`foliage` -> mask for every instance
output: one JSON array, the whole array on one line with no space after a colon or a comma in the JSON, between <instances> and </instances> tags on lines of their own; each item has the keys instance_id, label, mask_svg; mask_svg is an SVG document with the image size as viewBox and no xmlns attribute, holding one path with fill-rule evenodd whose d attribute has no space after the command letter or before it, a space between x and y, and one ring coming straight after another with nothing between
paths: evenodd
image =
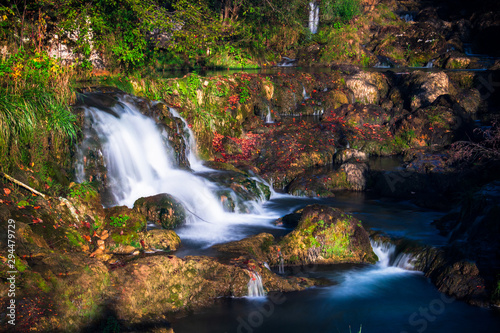
<instances>
[{"instance_id":1,"label":"foliage","mask_svg":"<svg viewBox=\"0 0 500 333\"><path fill-rule=\"evenodd\" d=\"M120 214L119 216L111 216L110 218L111 220L110 225L115 227L119 227L120 228L125 226L127 221L131 218L127 215Z\"/></svg>"},{"instance_id":2,"label":"foliage","mask_svg":"<svg viewBox=\"0 0 500 333\"><path fill-rule=\"evenodd\" d=\"M68 143L74 142L77 134L76 117L69 108L69 104L73 97L71 90L70 78L73 74L71 68L63 67L59 61L50 57L45 53L34 53L21 49L7 57L0 59L0 158L2 169L6 171L19 164L34 166L39 170L49 161L52 155L61 155L59 150L67 150Z\"/></svg>"},{"instance_id":3,"label":"foliage","mask_svg":"<svg viewBox=\"0 0 500 333\"><path fill-rule=\"evenodd\" d=\"M70 197L74 198L76 197L83 198L86 200L88 200L97 196L97 191L91 183L87 181L84 181L84 182L70 186Z\"/></svg>"},{"instance_id":4,"label":"foliage","mask_svg":"<svg viewBox=\"0 0 500 333\"><path fill-rule=\"evenodd\" d=\"M327 22L338 21L348 22L361 13L361 0L324 0L320 2L320 10L322 14L322 21Z\"/></svg>"}]
</instances>

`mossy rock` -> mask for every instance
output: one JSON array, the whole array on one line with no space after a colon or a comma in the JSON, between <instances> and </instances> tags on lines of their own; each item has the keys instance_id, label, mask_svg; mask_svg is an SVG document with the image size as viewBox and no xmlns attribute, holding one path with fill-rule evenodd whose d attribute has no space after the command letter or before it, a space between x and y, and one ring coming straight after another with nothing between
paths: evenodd
<instances>
[{"instance_id":1,"label":"mossy rock","mask_svg":"<svg viewBox=\"0 0 500 333\"><path fill-rule=\"evenodd\" d=\"M173 256L152 256L135 260L133 265L128 265L116 269L113 273L113 277L121 287L119 294L112 306L119 320L125 320L130 323L136 323L163 315L167 312L176 312L182 310L192 310L211 304L214 298L224 296L235 296L240 297L249 294L247 285L251 277L250 270L258 273L263 277L264 285L269 291L274 290L290 291L295 290L303 290L305 286L297 279L284 279L272 273L254 261L250 261L245 264L223 264L212 258L206 257L193 257L189 256L183 259Z\"/></svg>"},{"instance_id":2,"label":"mossy rock","mask_svg":"<svg viewBox=\"0 0 500 333\"><path fill-rule=\"evenodd\" d=\"M375 263L377 258L372 249L368 234L359 220L337 209L326 206L314 204L303 209L301 218L296 229L282 239L274 250L277 252L271 258L273 264L277 265L280 252L286 264L291 265L317 263L323 264L344 263Z\"/></svg>"},{"instance_id":3,"label":"mossy rock","mask_svg":"<svg viewBox=\"0 0 500 333\"><path fill-rule=\"evenodd\" d=\"M183 206L177 199L169 194L159 194L154 196L139 198L134 204L134 210L146 216L147 220L160 225L165 229L172 229L184 223L186 218L186 214Z\"/></svg>"},{"instance_id":4,"label":"mossy rock","mask_svg":"<svg viewBox=\"0 0 500 333\"><path fill-rule=\"evenodd\" d=\"M172 230L156 229L148 231L138 234L138 236L144 243L145 249L155 250L170 251L174 251L178 249L181 243L179 236Z\"/></svg>"}]
</instances>

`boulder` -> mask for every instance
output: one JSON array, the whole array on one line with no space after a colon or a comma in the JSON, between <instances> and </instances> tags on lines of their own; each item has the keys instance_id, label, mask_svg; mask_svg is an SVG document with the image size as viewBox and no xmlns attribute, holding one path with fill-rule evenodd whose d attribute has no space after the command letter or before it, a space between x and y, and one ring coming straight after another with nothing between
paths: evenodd
<instances>
[{"instance_id":1,"label":"boulder","mask_svg":"<svg viewBox=\"0 0 500 333\"><path fill-rule=\"evenodd\" d=\"M353 91L355 99L361 103L366 104L378 104L381 97L385 97L388 91L388 85L385 78L383 74L376 72L361 72L356 74L349 77L345 80L347 87Z\"/></svg>"},{"instance_id":2,"label":"boulder","mask_svg":"<svg viewBox=\"0 0 500 333\"><path fill-rule=\"evenodd\" d=\"M449 93L449 80L447 74L443 72L437 72L433 73L418 71L416 71L411 73L405 82L404 85L406 89L409 100L407 102L408 105L413 111L419 108L428 106L434 102L438 97Z\"/></svg>"},{"instance_id":3,"label":"boulder","mask_svg":"<svg viewBox=\"0 0 500 333\"><path fill-rule=\"evenodd\" d=\"M315 263L319 264L350 263L375 263L377 258L372 249L368 234L362 226L360 221L338 209L316 204L309 206L298 212L302 214L297 226L294 231L287 235L271 250L272 254L269 258L270 264L277 265L282 257L286 265L308 264Z\"/></svg>"},{"instance_id":4,"label":"boulder","mask_svg":"<svg viewBox=\"0 0 500 333\"><path fill-rule=\"evenodd\" d=\"M134 204L134 210L144 215L147 220L162 226L165 229L172 229L184 223L186 218L186 214L183 206L179 201L169 194L159 194L154 196L139 198Z\"/></svg>"}]
</instances>

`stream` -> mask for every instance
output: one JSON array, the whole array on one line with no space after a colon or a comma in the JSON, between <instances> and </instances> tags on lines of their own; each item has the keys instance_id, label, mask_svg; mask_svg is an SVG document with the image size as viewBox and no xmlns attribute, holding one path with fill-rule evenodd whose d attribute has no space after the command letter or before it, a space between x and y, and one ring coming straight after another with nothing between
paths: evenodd
<instances>
[{"instance_id":1,"label":"stream","mask_svg":"<svg viewBox=\"0 0 500 333\"><path fill-rule=\"evenodd\" d=\"M331 199L308 199L273 193L270 200L246 203L250 209L248 213L229 212L224 209L215 193L221 187L202 176L213 171L197 164L195 156L190 156L191 164L197 166L193 172L179 169L172 162L172 148L166 145L161 131L153 120L141 114L131 100L120 99L109 113L92 106L86 108L86 113L101 141L114 203L131 207L137 198L160 193L170 193L179 199L189 212L186 225L176 230L182 241L182 248L175 254L180 257L187 255L211 255L210 245L239 239L262 232L268 232L280 237L291 230L271 224L278 218L312 203L320 203L343 209L362 221L365 227L396 237L404 237L427 245L442 246L447 242L430 223L444 214L440 212L423 209L404 201L391 201L356 193L342 193ZM491 332L500 326L500 315L494 311L470 306L442 295L421 273L394 266L389 249L374 243L374 249L380 260L376 265L340 265L328 267L306 267L300 274L327 279L331 282L330 286L312 288L302 292L284 293L269 293L266 297L218 298L213 306L183 317L171 319L174 332L417 332ZM186 140L191 152L195 151L193 140ZM173 117L181 117L173 111Z\"/></svg>"}]
</instances>

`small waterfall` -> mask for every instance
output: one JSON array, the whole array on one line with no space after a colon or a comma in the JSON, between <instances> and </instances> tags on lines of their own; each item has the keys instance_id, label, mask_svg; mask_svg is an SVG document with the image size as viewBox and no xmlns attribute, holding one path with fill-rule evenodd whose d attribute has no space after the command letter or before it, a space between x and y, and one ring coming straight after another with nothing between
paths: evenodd
<instances>
[{"instance_id":1,"label":"small waterfall","mask_svg":"<svg viewBox=\"0 0 500 333\"><path fill-rule=\"evenodd\" d=\"M285 274L284 265L284 260L282 256L280 259L279 269L278 267L278 273L282 275Z\"/></svg>"},{"instance_id":2,"label":"small waterfall","mask_svg":"<svg viewBox=\"0 0 500 333\"><path fill-rule=\"evenodd\" d=\"M312 34L316 34L318 29L319 21L319 5L316 1L313 1L309 2L309 29L311 33Z\"/></svg>"},{"instance_id":3,"label":"small waterfall","mask_svg":"<svg viewBox=\"0 0 500 333\"><path fill-rule=\"evenodd\" d=\"M401 15L400 18L402 19L406 22L414 22L414 14L408 13L407 14Z\"/></svg>"},{"instance_id":4,"label":"small waterfall","mask_svg":"<svg viewBox=\"0 0 500 333\"><path fill-rule=\"evenodd\" d=\"M266 295L262 282L262 278L261 277L258 273L253 271L249 271L251 277L248 283L248 296L251 297L262 297Z\"/></svg>"},{"instance_id":5,"label":"small waterfall","mask_svg":"<svg viewBox=\"0 0 500 333\"><path fill-rule=\"evenodd\" d=\"M434 60L430 60L425 66L425 68L433 68L435 60L433 59Z\"/></svg>"},{"instance_id":6,"label":"small waterfall","mask_svg":"<svg viewBox=\"0 0 500 333\"><path fill-rule=\"evenodd\" d=\"M378 256L379 260L377 264L382 267L396 267L401 268L407 270L413 270L414 266L413 262L417 259L412 254L406 253L396 253L396 245L386 242L375 241L371 240L371 244L374 252Z\"/></svg>"},{"instance_id":7,"label":"small waterfall","mask_svg":"<svg viewBox=\"0 0 500 333\"><path fill-rule=\"evenodd\" d=\"M268 112L266 118L265 123L270 124L270 123L274 123L274 120L273 122L271 111L269 105L268 108Z\"/></svg>"},{"instance_id":8,"label":"small waterfall","mask_svg":"<svg viewBox=\"0 0 500 333\"><path fill-rule=\"evenodd\" d=\"M307 93L304 85L302 85L303 89L303 94L302 92L303 98L304 100L308 100L310 97Z\"/></svg>"},{"instance_id":9,"label":"small waterfall","mask_svg":"<svg viewBox=\"0 0 500 333\"><path fill-rule=\"evenodd\" d=\"M194 134L188 124L186 120L182 117L180 115L174 108L169 108L170 113L176 118L180 119L184 125L183 132L183 137L186 144L188 161L189 161L191 169L195 171L214 171L202 165L202 161L198 158L197 151L197 147L195 138Z\"/></svg>"}]
</instances>

